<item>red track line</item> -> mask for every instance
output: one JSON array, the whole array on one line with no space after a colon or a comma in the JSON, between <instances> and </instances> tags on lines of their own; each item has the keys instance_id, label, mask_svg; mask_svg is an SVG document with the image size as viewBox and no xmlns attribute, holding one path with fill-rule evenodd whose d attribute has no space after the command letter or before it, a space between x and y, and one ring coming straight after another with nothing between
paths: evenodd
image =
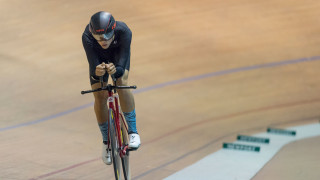
<instances>
[{"instance_id":1,"label":"red track line","mask_svg":"<svg viewBox=\"0 0 320 180\"><path fill-rule=\"evenodd\" d=\"M97 158L95 159L89 160L81 163L70 166L66 168L62 169L52 172L39 176L35 178L29 179L31 180L35 180L51 176L52 175L58 174L58 173L66 171L80 166L96 161L102 158Z\"/></svg>"},{"instance_id":2,"label":"red track line","mask_svg":"<svg viewBox=\"0 0 320 180\"><path fill-rule=\"evenodd\" d=\"M204 120L197 122L184 126L160 136L148 141L142 144L146 145L153 143L171 135L176 134L187 129L213 121L223 120L225 119L232 118L236 117L253 113L261 112L271 110L296 106L307 104L317 103L320 102L320 98L316 99L306 100L303 101L287 103L264 107L245 111L234 113L231 114L218 117ZM30 180L35 180L47 177L78 167L101 159L101 157L90 160L77 164L52 172L45 174L35 178L29 179Z\"/></svg>"}]
</instances>

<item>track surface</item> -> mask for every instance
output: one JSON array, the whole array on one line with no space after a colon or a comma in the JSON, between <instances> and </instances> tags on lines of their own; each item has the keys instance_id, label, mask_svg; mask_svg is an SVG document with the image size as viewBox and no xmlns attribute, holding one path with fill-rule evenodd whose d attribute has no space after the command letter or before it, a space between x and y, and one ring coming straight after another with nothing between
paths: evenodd
<instances>
[{"instance_id":1,"label":"track surface","mask_svg":"<svg viewBox=\"0 0 320 180\"><path fill-rule=\"evenodd\" d=\"M72 0L67 2L30 0L22 2L17 0L2 0L0 8L1 35L0 42L0 108L1 112L0 125L0 179L113 179L113 168L104 166L100 158L101 139L92 106L93 100L92 95L81 96L79 91L89 89L88 65L81 41L81 35L92 14L100 10L106 10L112 12L117 20L125 21L133 32L130 84L136 84L139 88L135 93L139 132L142 138L142 145L138 152L131 153L132 179L163 179L221 148L221 142L232 141L238 133L254 134L264 131L268 126L281 127L303 124L314 123L320 115L320 75L319 71L320 61L320 19L320 2L313 0L300 1L294 0L274 1L232 0L224 1L212 0L190 1L175 0L171 1L96 1ZM311 146L320 139L314 138L287 146L253 179L277 179L274 174L282 172L278 179L314 179L319 176L320 164L313 161L319 151L319 146ZM293 155L302 166L293 166L291 162Z\"/></svg>"}]
</instances>

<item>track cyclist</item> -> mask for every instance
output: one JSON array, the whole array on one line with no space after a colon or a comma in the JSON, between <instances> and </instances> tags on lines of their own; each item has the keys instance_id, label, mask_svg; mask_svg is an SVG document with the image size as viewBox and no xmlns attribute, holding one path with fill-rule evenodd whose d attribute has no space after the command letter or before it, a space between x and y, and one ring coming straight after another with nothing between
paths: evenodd
<instances>
[{"instance_id":1,"label":"track cyclist","mask_svg":"<svg viewBox=\"0 0 320 180\"><path fill-rule=\"evenodd\" d=\"M103 81L107 83L109 75L112 75L117 81L118 86L128 86L128 78L130 66L130 49L132 36L132 32L124 22L119 21L115 21L114 17L108 12L101 11L92 15L90 21L82 35L82 41L87 57L89 68L91 88L96 89L101 87L99 77L103 77ZM105 164L109 165L112 163L111 156L111 150L108 149L108 125L107 121L108 117L107 104L107 91L100 91L98 92L94 92L94 109L99 127L101 132L103 141L102 146L102 159ZM117 91L119 95L120 102L122 110L128 125L129 141L129 148L136 151L140 146L140 137L137 131L136 124L136 117L134 97L132 93L129 89L118 89Z\"/></svg>"}]
</instances>

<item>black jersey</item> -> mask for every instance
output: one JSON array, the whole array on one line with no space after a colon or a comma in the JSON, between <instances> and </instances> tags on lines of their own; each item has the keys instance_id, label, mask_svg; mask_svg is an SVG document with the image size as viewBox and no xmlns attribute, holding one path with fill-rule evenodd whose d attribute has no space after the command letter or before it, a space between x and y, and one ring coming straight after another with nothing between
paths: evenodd
<instances>
[{"instance_id":1,"label":"black jersey","mask_svg":"<svg viewBox=\"0 0 320 180\"><path fill-rule=\"evenodd\" d=\"M114 77L117 78L121 77L124 73L125 69L129 70L130 62L130 48L132 36L132 32L124 22L117 21L115 30L114 28L115 37L112 43L107 49L103 49L92 35L89 30L89 25L87 25L83 33L82 38L82 42L86 53L90 71L90 76L96 77L95 72L96 66L104 62L106 63L111 62L115 64L116 70Z\"/></svg>"}]
</instances>

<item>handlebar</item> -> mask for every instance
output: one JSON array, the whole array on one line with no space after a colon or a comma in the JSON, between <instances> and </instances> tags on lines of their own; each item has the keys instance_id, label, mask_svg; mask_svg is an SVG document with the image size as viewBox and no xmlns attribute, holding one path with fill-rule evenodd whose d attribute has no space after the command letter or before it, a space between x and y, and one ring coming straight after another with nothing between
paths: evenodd
<instances>
[{"instance_id":1,"label":"handlebar","mask_svg":"<svg viewBox=\"0 0 320 180\"><path fill-rule=\"evenodd\" d=\"M82 96L84 94L100 91L106 90L109 91L115 90L113 91L116 92L116 89L135 89L138 87L136 86L117 86L116 83L116 77L115 79L114 75L111 75L112 80L114 84L114 85L109 84L105 86L104 87L103 77L101 76L100 75L99 79L101 86L102 87L97 89L91 90L81 91ZM109 61L108 62L109 64Z\"/></svg>"},{"instance_id":2,"label":"handlebar","mask_svg":"<svg viewBox=\"0 0 320 180\"><path fill-rule=\"evenodd\" d=\"M81 94L85 94L94 92L106 90L108 91L112 91L114 89L135 89L138 87L136 86L115 86L108 84L108 85L101 88L95 89L93 90L81 91Z\"/></svg>"}]
</instances>

